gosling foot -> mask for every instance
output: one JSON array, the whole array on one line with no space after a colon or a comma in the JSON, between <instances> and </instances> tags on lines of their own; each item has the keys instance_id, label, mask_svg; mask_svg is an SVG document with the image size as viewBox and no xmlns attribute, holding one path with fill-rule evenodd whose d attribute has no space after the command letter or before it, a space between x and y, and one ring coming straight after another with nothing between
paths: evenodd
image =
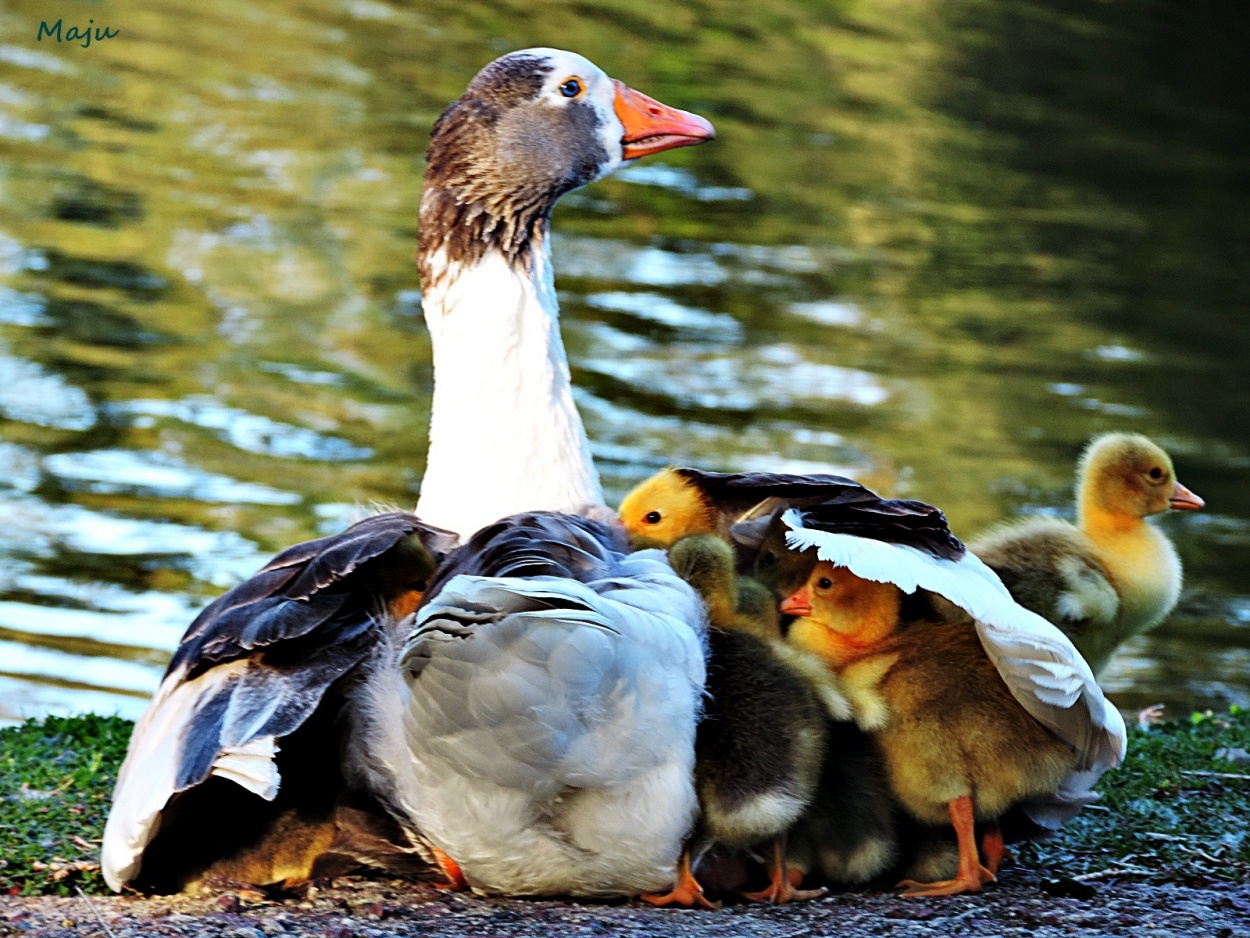
<instances>
[{"instance_id":1,"label":"gosling foot","mask_svg":"<svg viewBox=\"0 0 1250 938\"><path fill-rule=\"evenodd\" d=\"M1145 730L1160 722L1164 719L1164 715L1165 708L1163 704L1157 704L1148 707L1140 711L1137 715L1137 721L1139 728Z\"/></svg>"},{"instance_id":2,"label":"gosling foot","mask_svg":"<svg viewBox=\"0 0 1250 938\"><path fill-rule=\"evenodd\" d=\"M960 875L950 880L927 883L922 883L912 880L904 880L895 887L905 890L901 894L902 898L932 897L977 892L987 883L996 882L996 877L990 870L978 863L972 871L961 870Z\"/></svg>"},{"instance_id":3,"label":"gosling foot","mask_svg":"<svg viewBox=\"0 0 1250 938\"><path fill-rule=\"evenodd\" d=\"M749 893L739 893L748 900L782 904L794 901L804 901L822 897L828 891L823 888L812 890L800 890L795 888L802 879L801 871L791 870L786 860L785 834L775 837L773 842L772 859L769 868L770 884L765 890ZM797 872L797 879L792 875Z\"/></svg>"},{"instance_id":4,"label":"gosling foot","mask_svg":"<svg viewBox=\"0 0 1250 938\"><path fill-rule=\"evenodd\" d=\"M827 890L823 887L809 890L800 890L793 887L788 876L785 882L779 883L772 883L764 890L748 893L740 893L743 898L753 901L769 902L775 904L782 904L794 901L805 901L820 898L827 894Z\"/></svg>"},{"instance_id":5,"label":"gosling foot","mask_svg":"<svg viewBox=\"0 0 1250 938\"><path fill-rule=\"evenodd\" d=\"M643 901L656 906L680 905L688 908L693 907L715 910L721 907L720 903L714 903L706 898L703 888L693 874L689 852L685 851L682 856L678 868L677 882L669 893L644 893L640 897Z\"/></svg>"}]
</instances>

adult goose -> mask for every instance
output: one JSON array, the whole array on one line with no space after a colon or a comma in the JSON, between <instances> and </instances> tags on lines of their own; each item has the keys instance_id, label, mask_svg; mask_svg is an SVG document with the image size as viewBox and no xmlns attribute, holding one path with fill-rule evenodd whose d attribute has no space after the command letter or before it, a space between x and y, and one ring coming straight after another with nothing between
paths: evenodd
<instances>
[{"instance_id":1,"label":"adult goose","mask_svg":"<svg viewBox=\"0 0 1250 938\"><path fill-rule=\"evenodd\" d=\"M549 236L549 213L560 195L603 176L625 160L710 139L713 128L701 118L667 107L611 79L581 55L541 48L510 54L487 66L437 121L431 142L421 207L419 256L424 309L433 344L435 385L427 467L417 511L424 519L471 537L432 588L401 651L403 691L380 685L370 747L398 782L406 819L453 861L446 871L482 891L515 894L629 895L667 887L694 815L693 738L704 680L703 613L697 597L656 551L631 554L624 533L578 516L608 514L572 392L558 321Z\"/></svg>"},{"instance_id":2,"label":"adult goose","mask_svg":"<svg viewBox=\"0 0 1250 938\"><path fill-rule=\"evenodd\" d=\"M696 596L656 552L630 555L623 533L579 516L607 512L571 388L559 327L550 256L549 217L557 198L634 158L712 139L710 123L635 92L572 52L536 49L507 55L485 67L433 128L420 213L419 265L434 352L435 384L429 458L417 515L368 520L350 550L335 541L296 546L205 611L189 629L149 710L135 728L105 835L102 866L112 888L178 889L208 875L297 879L315 872L326 854L406 872L445 874L488 892L630 895L668 886L694 813L693 738L704 678L703 613ZM406 562L399 543L415 534L432 560L442 558L449 537L467 538L485 525L447 564L455 574L426 591L415 587L430 571ZM417 592L428 602L403 642L403 686L389 654L389 624L412 607ZM315 781L314 811L300 794Z\"/></svg>"}]
</instances>

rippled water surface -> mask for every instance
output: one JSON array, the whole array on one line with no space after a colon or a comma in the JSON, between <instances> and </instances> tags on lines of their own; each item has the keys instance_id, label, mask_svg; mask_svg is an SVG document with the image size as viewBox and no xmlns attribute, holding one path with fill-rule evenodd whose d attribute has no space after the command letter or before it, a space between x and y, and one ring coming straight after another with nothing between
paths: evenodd
<instances>
[{"instance_id":1,"label":"rippled water surface","mask_svg":"<svg viewBox=\"0 0 1250 938\"><path fill-rule=\"evenodd\" d=\"M137 715L194 611L288 543L339 529L372 503L414 504L424 460L432 368L413 256L423 150L433 118L485 61L530 44L572 47L639 89L713 119L717 143L644 161L564 200L556 214L556 267L579 402L612 496L670 461L727 469L842 470L885 490L937 502L965 537L996 520L1030 512L1068 513L1073 462L1084 439L1105 429L1142 430L1163 442L1209 511L1163 519L1184 557L1188 579L1180 608L1161 628L1124 648L1106 682L1125 708L1163 701L1177 709L1250 703L1250 327L1250 71L1250 17L1240 3L1089 4L1078 0L689 3L601 0L574 3L111 0L107 3L7 3L0 10L0 719L90 709ZM85 48L35 38L53 9L66 25L107 25L121 34Z\"/></svg>"}]
</instances>

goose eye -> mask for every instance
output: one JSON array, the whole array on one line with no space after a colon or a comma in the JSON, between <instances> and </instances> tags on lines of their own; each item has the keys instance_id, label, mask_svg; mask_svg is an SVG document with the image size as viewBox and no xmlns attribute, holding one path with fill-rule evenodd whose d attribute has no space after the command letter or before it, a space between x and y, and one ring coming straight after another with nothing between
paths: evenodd
<instances>
[{"instance_id":1,"label":"goose eye","mask_svg":"<svg viewBox=\"0 0 1250 938\"><path fill-rule=\"evenodd\" d=\"M412 590L419 592L424 592L427 588L428 584L426 580L419 580L412 584Z\"/></svg>"},{"instance_id":2,"label":"goose eye","mask_svg":"<svg viewBox=\"0 0 1250 938\"><path fill-rule=\"evenodd\" d=\"M821 589L829 589L833 585L831 579L827 577L823 577L819 579L817 586Z\"/></svg>"},{"instance_id":3,"label":"goose eye","mask_svg":"<svg viewBox=\"0 0 1250 938\"><path fill-rule=\"evenodd\" d=\"M579 79L573 78L569 78L559 86L559 90L562 95L567 98L574 98L583 92L583 86Z\"/></svg>"},{"instance_id":4,"label":"goose eye","mask_svg":"<svg viewBox=\"0 0 1250 938\"><path fill-rule=\"evenodd\" d=\"M660 512L656 511L651 511L645 515L644 522L651 525L658 524L661 520L662 517Z\"/></svg>"},{"instance_id":5,"label":"goose eye","mask_svg":"<svg viewBox=\"0 0 1250 938\"><path fill-rule=\"evenodd\" d=\"M1163 478L1164 474L1163 470L1157 466L1149 470L1148 476L1155 481L1159 481Z\"/></svg>"}]
</instances>

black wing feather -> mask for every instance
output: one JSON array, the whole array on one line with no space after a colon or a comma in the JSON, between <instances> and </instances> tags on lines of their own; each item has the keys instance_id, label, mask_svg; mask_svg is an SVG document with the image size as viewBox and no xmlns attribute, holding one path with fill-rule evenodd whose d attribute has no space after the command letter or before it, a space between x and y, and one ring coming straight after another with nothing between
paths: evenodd
<instances>
[{"instance_id":1,"label":"black wing feather","mask_svg":"<svg viewBox=\"0 0 1250 938\"><path fill-rule=\"evenodd\" d=\"M861 494L847 492L843 496L801 509L804 526L813 529L854 535L914 547L939 558L956 561L963 557L966 547L951 531L947 519L940 509L916 500L882 499L865 488Z\"/></svg>"},{"instance_id":2,"label":"black wing feather","mask_svg":"<svg viewBox=\"0 0 1250 938\"><path fill-rule=\"evenodd\" d=\"M181 748L176 779L177 790L183 790L201 782L208 777L213 763L221 753L221 737L235 682L231 681L201 705L179 741Z\"/></svg>"},{"instance_id":3,"label":"black wing feather","mask_svg":"<svg viewBox=\"0 0 1250 938\"><path fill-rule=\"evenodd\" d=\"M326 629L327 623L353 621L347 607L356 607L361 614L373 615L380 600L358 577L369 570L371 563L396 548L406 537L415 536L435 564L455 545L455 534L425 524L409 512L391 512L364 519L341 533L289 547L248 580L211 602L192 622L170 662L167 675L184 666L191 676L214 664L239 658L257 649Z\"/></svg>"},{"instance_id":4,"label":"black wing feather","mask_svg":"<svg viewBox=\"0 0 1250 938\"><path fill-rule=\"evenodd\" d=\"M855 480L835 475L803 475L760 473L718 473L689 468L679 468L674 471L697 485L711 500L729 525L766 500L785 502L770 514L774 518L784 506L803 510L804 525L816 529L849 534L915 547L940 558L959 560L966 548L953 534L943 513L937 508L915 500L884 499ZM736 530L737 540L746 550L756 546L769 522L761 517L754 526L747 524Z\"/></svg>"},{"instance_id":5,"label":"black wing feather","mask_svg":"<svg viewBox=\"0 0 1250 938\"><path fill-rule=\"evenodd\" d=\"M333 643L309 642L296 649L290 641L277 646L279 654L266 654L263 661L249 660L247 667L215 688L214 694L200 708L186 731L180 737L181 750L177 783L178 791L203 783L223 749L265 736L284 737L297 730L312 714L329 688L366 656L376 640L370 619L353 614L343 621L329 623L336 639Z\"/></svg>"},{"instance_id":6,"label":"black wing feather","mask_svg":"<svg viewBox=\"0 0 1250 938\"><path fill-rule=\"evenodd\" d=\"M877 497L861 484L849 478L831 474L818 474L806 475L755 472L745 473L719 473L686 467L673 470L679 475L693 483L711 500L727 524L731 524L756 505L767 499L783 499L793 507L799 507L853 494L866 494L872 497Z\"/></svg>"}]
</instances>

